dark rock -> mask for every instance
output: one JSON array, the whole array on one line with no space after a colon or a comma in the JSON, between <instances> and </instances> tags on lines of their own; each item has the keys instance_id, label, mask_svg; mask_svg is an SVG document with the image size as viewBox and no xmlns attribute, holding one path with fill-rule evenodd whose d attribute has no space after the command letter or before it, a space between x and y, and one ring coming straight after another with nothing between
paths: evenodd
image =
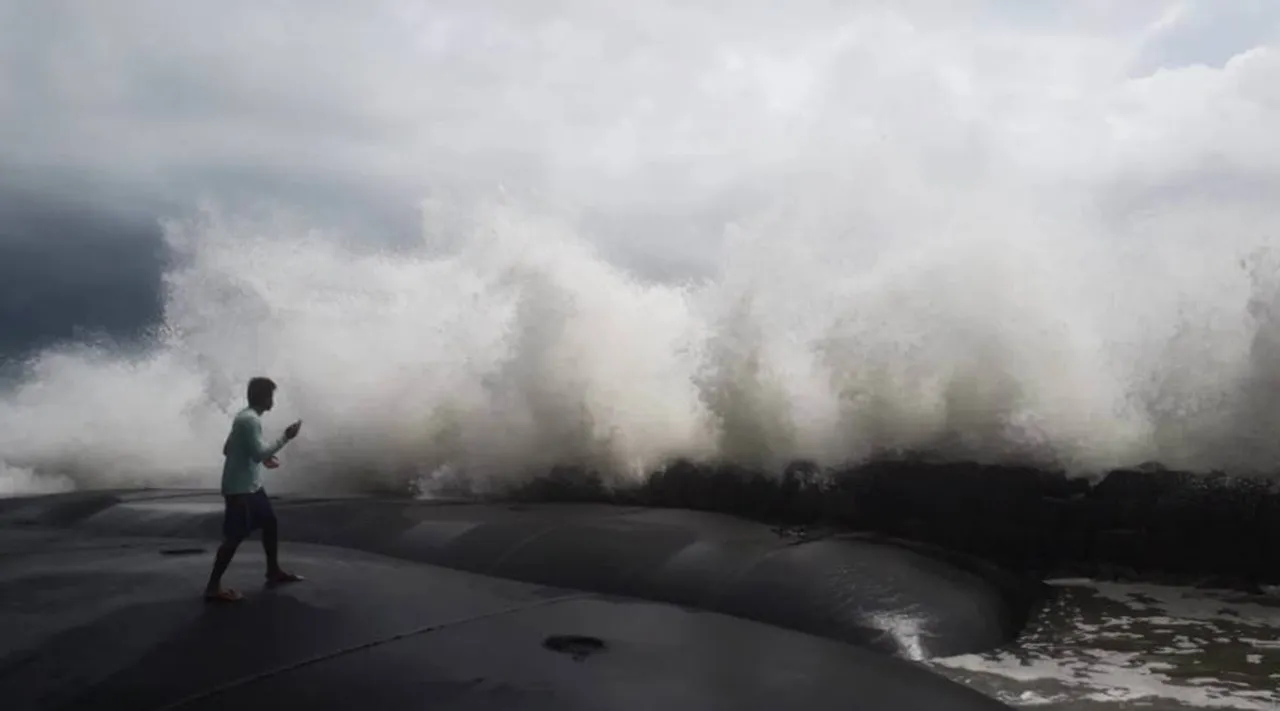
<instances>
[{"instance_id":1,"label":"dark rock","mask_svg":"<svg viewBox=\"0 0 1280 711\"><path fill-rule=\"evenodd\" d=\"M676 461L637 485L615 491L593 490L596 500L715 511L781 524L823 524L924 542L982 557L1015 569L1044 575L1087 574L1092 570L1124 570L1138 576L1195 580L1209 575L1250 582L1246 586L1280 581L1280 484L1267 478L1173 471L1153 462L1088 478L1028 467L932 462L917 455L840 470L823 469L811 462L795 462L776 474L732 466ZM560 488L536 489L550 501L561 498Z\"/></svg>"}]
</instances>

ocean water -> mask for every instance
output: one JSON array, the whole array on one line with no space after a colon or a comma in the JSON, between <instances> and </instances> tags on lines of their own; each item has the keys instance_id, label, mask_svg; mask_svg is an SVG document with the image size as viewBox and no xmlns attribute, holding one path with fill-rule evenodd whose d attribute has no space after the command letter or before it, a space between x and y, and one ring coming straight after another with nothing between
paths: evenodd
<instances>
[{"instance_id":1,"label":"ocean water","mask_svg":"<svg viewBox=\"0 0 1280 711\"><path fill-rule=\"evenodd\" d=\"M1169 711L1189 709L1231 709L1265 711L1280 703L1280 645L1275 640L1280 624L1280 599L1273 595L1247 595L1228 591L1070 579L1050 581L1056 595L1032 621L1014 645L988 653L930 660L931 668L1017 707L1057 711L1099 711L1118 708Z\"/></svg>"}]
</instances>

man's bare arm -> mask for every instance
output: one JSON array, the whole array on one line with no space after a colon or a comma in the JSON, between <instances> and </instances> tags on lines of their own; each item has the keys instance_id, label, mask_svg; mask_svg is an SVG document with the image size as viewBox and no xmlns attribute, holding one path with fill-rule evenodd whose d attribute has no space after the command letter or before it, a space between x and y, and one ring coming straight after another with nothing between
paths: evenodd
<instances>
[{"instance_id":1,"label":"man's bare arm","mask_svg":"<svg viewBox=\"0 0 1280 711\"><path fill-rule=\"evenodd\" d=\"M269 443L263 441L260 422L252 420L241 420L236 425L241 428L240 434L244 439L248 448L250 457L254 461L260 463L273 456L283 448L291 438L284 434L275 440Z\"/></svg>"}]
</instances>

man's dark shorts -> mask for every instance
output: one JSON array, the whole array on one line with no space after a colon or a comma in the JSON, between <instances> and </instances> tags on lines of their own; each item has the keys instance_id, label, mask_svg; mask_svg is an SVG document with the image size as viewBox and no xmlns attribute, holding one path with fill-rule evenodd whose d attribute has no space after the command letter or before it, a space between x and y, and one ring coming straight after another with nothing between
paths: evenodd
<instances>
[{"instance_id":1,"label":"man's dark shorts","mask_svg":"<svg viewBox=\"0 0 1280 711\"><path fill-rule=\"evenodd\" d=\"M225 509L223 529L224 538L228 540L240 540L246 538L256 530L275 524L276 518L271 503L264 489L260 489L252 494L240 494L225 496Z\"/></svg>"}]
</instances>

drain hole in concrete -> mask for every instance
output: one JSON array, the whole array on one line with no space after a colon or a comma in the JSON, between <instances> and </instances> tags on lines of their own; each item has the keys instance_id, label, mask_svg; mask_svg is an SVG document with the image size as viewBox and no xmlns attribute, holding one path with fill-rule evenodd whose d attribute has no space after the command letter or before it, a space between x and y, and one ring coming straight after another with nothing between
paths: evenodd
<instances>
[{"instance_id":1,"label":"drain hole in concrete","mask_svg":"<svg viewBox=\"0 0 1280 711\"><path fill-rule=\"evenodd\" d=\"M584 636L570 635L560 635L546 638L543 645L546 649L571 656L576 661L581 661L593 654L604 651L606 647L605 642L597 638Z\"/></svg>"},{"instance_id":2,"label":"drain hole in concrete","mask_svg":"<svg viewBox=\"0 0 1280 711\"><path fill-rule=\"evenodd\" d=\"M205 552L203 548L175 548L173 549L165 549L161 551L161 555L170 556L185 556L202 554Z\"/></svg>"}]
</instances>

